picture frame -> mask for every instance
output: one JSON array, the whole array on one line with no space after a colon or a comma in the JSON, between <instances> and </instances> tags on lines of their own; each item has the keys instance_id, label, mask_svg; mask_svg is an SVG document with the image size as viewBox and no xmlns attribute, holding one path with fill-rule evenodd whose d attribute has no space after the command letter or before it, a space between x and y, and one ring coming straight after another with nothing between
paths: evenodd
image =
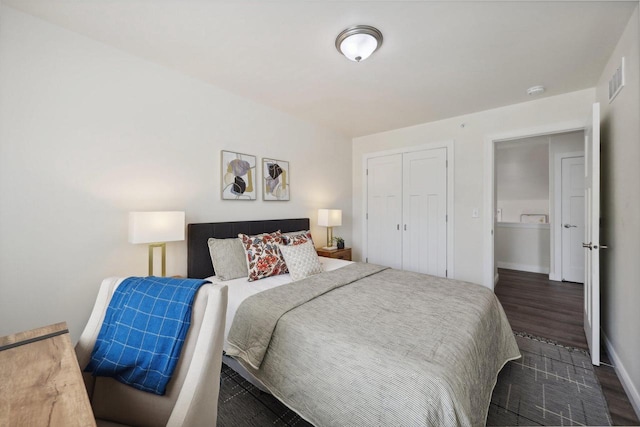
<instances>
[{"instance_id":1,"label":"picture frame","mask_svg":"<svg viewBox=\"0 0 640 427\"><path fill-rule=\"evenodd\" d=\"M269 158L262 158L262 177L263 201L290 201L290 178L289 161L278 160Z\"/></svg>"},{"instance_id":2,"label":"picture frame","mask_svg":"<svg viewBox=\"0 0 640 427\"><path fill-rule=\"evenodd\" d=\"M257 160L256 156L232 151L221 150L221 196L222 200L257 200L257 194L256 179L257 171Z\"/></svg>"}]
</instances>

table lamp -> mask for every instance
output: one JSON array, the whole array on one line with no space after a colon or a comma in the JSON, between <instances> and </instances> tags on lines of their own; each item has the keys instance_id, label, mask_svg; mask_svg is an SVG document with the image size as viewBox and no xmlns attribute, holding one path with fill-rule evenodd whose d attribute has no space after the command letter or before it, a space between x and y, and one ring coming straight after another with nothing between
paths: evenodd
<instances>
[{"instance_id":1,"label":"table lamp","mask_svg":"<svg viewBox=\"0 0 640 427\"><path fill-rule=\"evenodd\" d=\"M322 249L329 250L336 250L338 246L333 246L333 226L342 226L342 211L338 209L318 209L318 225L327 227L327 246Z\"/></svg>"},{"instance_id":2,"label":"table lamp","mask_svg":"<svg viewBox=\"0 0 640 427\"><path fill-rule=\"evenodd\" d=\"M185 212L179 211L164 211L160 212L129 212L129 242L134 244L149 243L149 276L153 276L153 254L154 248L159 247L162 249L162 277L166 276L166 242L177 241L181 241L185 239Z\"/></svg>"}]
</instances>

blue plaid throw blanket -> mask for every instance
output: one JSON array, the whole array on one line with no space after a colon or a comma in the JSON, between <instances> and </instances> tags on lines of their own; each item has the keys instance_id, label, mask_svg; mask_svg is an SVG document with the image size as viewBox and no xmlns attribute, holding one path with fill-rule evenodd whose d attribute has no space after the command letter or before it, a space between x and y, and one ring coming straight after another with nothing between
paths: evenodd
<instances>
[{"instance_id":1,"label":"blue plaid throw blanket","mask_svg":"<svg viewBox=\"0 0 640 427\"><path fill-rule=\"evenodd\" d=\"M110 376L137 389L161 395L165 394L166 388L177 363L191 320L192 304L198 289L206 280L151 277L131 277L126 279L116 288L106 312L105 318L95 344L90 361L85 370L96 376Z\"/></svg>"}]
</instances>

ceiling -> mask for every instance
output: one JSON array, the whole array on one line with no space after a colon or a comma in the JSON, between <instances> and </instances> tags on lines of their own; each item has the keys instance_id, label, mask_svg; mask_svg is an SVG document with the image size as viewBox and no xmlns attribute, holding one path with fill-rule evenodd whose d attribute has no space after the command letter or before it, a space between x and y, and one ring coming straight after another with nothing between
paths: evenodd
<instances>
[{"instance_id":1,"label":"ceiling","mask_svg":"<svg viewBox=\"0 0 640 427\"><path fill-rule=\"evenodd\" d=\"M122 50L189 75L228 91L352 137L365 135L531 100L525 89L539 83L547 87L546 97L594 86L638 2L599 1L581 2L516 1L444 2L403 1L291 1L136 0L1 0L5 4ZM358 24L373 25L382 31L385 43L369 59L361 63L351 62L337 52L334 45L336 36L345 28Z\"/></svg>"}]
</instances>

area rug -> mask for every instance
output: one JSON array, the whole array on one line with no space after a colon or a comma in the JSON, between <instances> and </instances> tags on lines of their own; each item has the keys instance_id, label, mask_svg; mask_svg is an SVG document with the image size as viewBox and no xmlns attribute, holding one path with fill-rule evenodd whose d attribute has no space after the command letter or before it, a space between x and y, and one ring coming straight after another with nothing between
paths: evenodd
<instances>
[{"instance_id":1,"label":"area rug","mask_svg":"<svg viewBox=\"0 0 640 427\"><path fill-rule=\"evenodd\" d=\"M287 426L306 427L311 425L297 415L273 396L258 389L229 367L223 364L221 374L221 384L218 405L218 412L217 427L250 427L273 426Z\"/></svg>"},{"instance_id":2,"label":"area rug","mask_svg":"<svg viewBox=\"0 0 640 427\"><path fill-rule=\"evenodd\" d=\"M548 340L523 333L515 333L522 358L507 363L500 373L493 393L487 421L487 425L494 426L519 425L550 425L557 426L578 425L593 426L612 425L608 408L588 353L583 350L564 346Z\"/></svg>"},{"instance_id":3,"label":"area rug","mask_svg":"<svg viewBox=\"0 0 640 427\"><path fill-rule=\"evenodd\" d=\"M560 345L551 341L521 333L514 333L523 358L507 363L499 374L490 405L487 426L530 426L545 425L550 426L585 425L592 426L611 425L608 408L588 355L585 351ZM218 407L218 427L281 426L307 427L311 425L269 394L262 392L230 368L223 364L221 375L221 386Z\"/></svg>"}]
</instances>

